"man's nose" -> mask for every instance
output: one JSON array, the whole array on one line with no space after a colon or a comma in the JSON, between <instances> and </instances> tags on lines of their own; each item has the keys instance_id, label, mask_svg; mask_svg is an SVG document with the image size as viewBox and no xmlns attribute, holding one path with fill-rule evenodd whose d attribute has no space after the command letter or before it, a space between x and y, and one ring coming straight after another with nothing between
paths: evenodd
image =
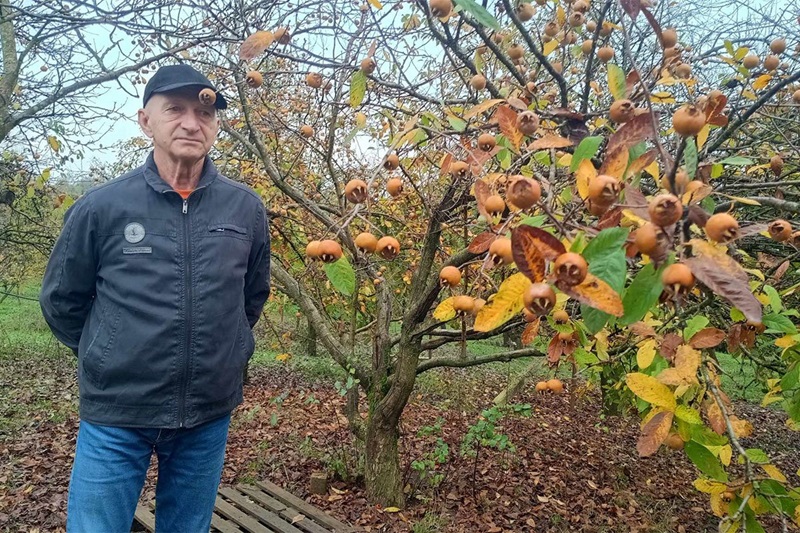
<instances>
[{"instance_id":1,"label":"man's nose","mask_svg":"<svg viewBox=\"0 0 800 533\"><path fill-rule=\"evenodd\" d=\"M200 127L200 122L198 118L192 112L187 112L182 116L181 126L185 129L189 131L197 131Z\"/></svg>"}]
</instances>

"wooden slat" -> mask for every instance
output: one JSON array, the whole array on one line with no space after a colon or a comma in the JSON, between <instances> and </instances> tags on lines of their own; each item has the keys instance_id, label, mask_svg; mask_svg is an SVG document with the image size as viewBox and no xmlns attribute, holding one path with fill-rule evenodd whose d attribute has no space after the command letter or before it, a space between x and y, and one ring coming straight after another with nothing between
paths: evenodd
<instances>
[{"instance_id":1,"label":"wooden slat","mask_svg":"<svg viewBox=\"0 0 800 533\"><path fill-rule=\"evenodd\" d=\"M143 526L149 531L151 532L155 531L155 517L151 510L144 506L140 504L138 504L136 509L134 518L138 522Z\"/></svg>"},{"instance_id":2,"label":"wooden slat","mask_svg":"<svg viewBox=\"0 0 800 533\"><path fill-rule=\"evenodd\" d=\"M307 533L329 533L332 531L323 527L304 515L299 510L292 507L287 507L281 502L273 498L257 487L246 485L237 485L237 489L243 492L255 501L279 514L285 520L290 523L294 523L295 526ZM303 517L303 520L295 522L294 521L298 515Z\"/></svg>"},{"instance_id":3,"label":"wooden slat","mask_svg":"<svg viewBox=\"0 0 800 533\"><path fill-rule=\"evenodd\" d=\"M273 530L279 533L303 533L301 530L272 512L265 509L252 501L248 496L230 488L221 488L218 492L234 503L237 507L246 511L263 522Z\"/></svg>"},{"instance_id":4,"label":"wooden slat","mask_svg":"<svg viewBox=\"0 0 800 533\"><path fill-rule=\"evenodd\" d=\"M258 502L265 506L269 510L278 513L284 510L288 507L283 503L269 495L256 486L247 484L236 484L236 489L241 491L249 496L256 497Z\"/></svg>"},{"instance_id":5,"label":"wooden slat","mask_svg":"<svg viewBox=\"0 0 800 533\"><path fill-rule=\"evenodd\" d=\"M235 524L226 520L217 514L215 512L212 516L211 524L212 528L222 533L242 533L242 530Z\"/></svg>"},{"instance_id":6,"label":"wooden slat","mask_svg":"<svg viewBox=\"0 0 800 533\"><path fill-rule=\"evenodd\" d=\"M216 511L223 515L243 528L250 533L275 533L260 523L255 519L243 512L224 500L217 495L215 507Z\"/></svg>"},{"instance_id":7,"label":"wooden slat","mask_svg":"<svg viewBox=\"0 0 800 533\"><path fill-rule=\"evenodd\" d=\"M271 482L265 480L256 482L257 485L268 493L288 506L295 507L308 517L332 529L337 532L351 532L352 528L328 515L321 510L285 490Z\"/></svg>"}]
</instances>

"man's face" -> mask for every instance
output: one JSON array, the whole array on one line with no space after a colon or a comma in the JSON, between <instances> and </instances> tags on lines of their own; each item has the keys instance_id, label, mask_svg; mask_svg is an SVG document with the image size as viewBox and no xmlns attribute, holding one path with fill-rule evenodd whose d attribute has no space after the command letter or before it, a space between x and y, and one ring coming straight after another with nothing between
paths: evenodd
<instances>
[{"instance_id":1,"label":"man's face","mask_svg":"<svg viewBox=\"0 0 800 533\"><path fill-rule=\"evenodd\" d=\"M173 160L193 163L205 157L211 149L219 129L219 122L214 105L205 105L199 101L197 89L190 87L172 92L154 94L148 101L144 109L139 110L138 116L139 124L147 136L153 139L155 152L159 152Z\"/></svg>"}]
</instances>

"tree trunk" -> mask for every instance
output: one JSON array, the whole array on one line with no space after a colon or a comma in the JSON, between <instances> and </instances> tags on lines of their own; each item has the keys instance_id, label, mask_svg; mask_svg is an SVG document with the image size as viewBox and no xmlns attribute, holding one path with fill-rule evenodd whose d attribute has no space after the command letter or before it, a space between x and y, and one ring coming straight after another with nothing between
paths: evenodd
<instances>
[{"instance_id":1,"label":"tree trunk","mask_svg":"<svg viewBox=\"0 0 800 533\"><path fill-rule=\"evenodd\" d=\"M399 430L397 423L388 421L382 416L373 412L368 420L366 435L365 479L368 499L371 503L387 507L393 506L401 508L405 505L402 483L402 474L400 469L398 452Z\"/></svg>"},{"instance_id":2,"label":"tree trunk","mask_svg":"<svg viewBox=\"0 0 800 533\"><path fill-rule=\"evenodd\" d=\"M316 331L312 325L310 319L307 322L307 334L305 342L305 351L307 356L313 357L317 357L317 340Z\"/></svg>"}]
</instances>

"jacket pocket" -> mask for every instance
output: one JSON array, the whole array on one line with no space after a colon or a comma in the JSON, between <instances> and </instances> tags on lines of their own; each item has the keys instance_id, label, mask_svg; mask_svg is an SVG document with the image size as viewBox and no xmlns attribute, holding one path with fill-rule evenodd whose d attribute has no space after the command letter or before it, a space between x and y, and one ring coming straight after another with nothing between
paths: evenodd
<instances>
[{"instance_id":1,"label":"jacket pocket","mask_svg":"<svg viewBox=\"0 0 800 533\"><path fill-rule=\"evenodd\" d=\"M230 223L212 223L208 225L208 231L211 237L231 237L243 240L251 240L248 230L246 228Z\"/></svg>"},{"instance_id":2,"label":"jacket pocket","mask_svg":"<svg viewBox=\"0 0 800 533\"><path fill-rule=\"evenodd\" d=\"M100 306L100 318L95 331L82 359L82 367L87 378L98 388L104 388L104 376L107 359L114 346L121 312L118 308L110 314L104 306Z\"/></svg>"}]
</instances>

